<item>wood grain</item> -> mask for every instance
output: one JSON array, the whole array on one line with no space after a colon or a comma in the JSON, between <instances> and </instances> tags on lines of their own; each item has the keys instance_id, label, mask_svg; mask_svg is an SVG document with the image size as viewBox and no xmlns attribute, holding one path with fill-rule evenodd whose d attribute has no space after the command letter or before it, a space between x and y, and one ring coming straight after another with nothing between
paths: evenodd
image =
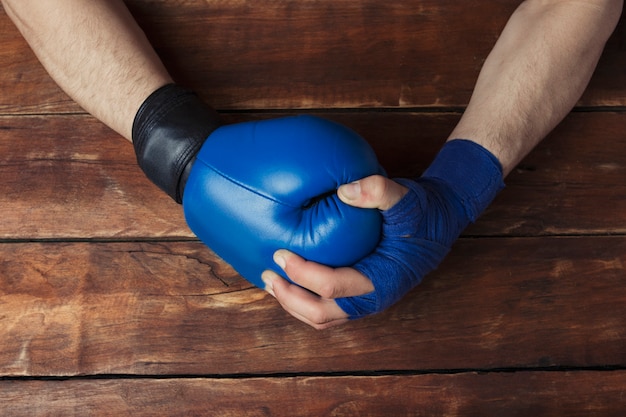
<instances>
[{"instance_id":1,"label":"wood grain","mask_svg":"<svg viewBox=\"0 0 626 417\"><path fill-rule=\"evenodd\" d=\"M484 8L452 0L410 0L394 1L360 0L340 1L308 0L295 6L294 2L260 0L207 2L200 0L175 1L133 0L127 2L165 63L177 80L197 90L218 109L317 108L393 108L466 106L480 68L506 22L521 0L495 0L489 2L489 19L484 19ZM0 12L0 61L3 69L0 73L0 113L24 113L74 112L83 111L54 85L4 13ZM626 57L623 23L609 43L596 75L580 104L587 106L616 106L626 104Z\"/></svg>"},{"instance_id":2,"label":"wood grain","mask_svg":"<svg viewBox=\"0 0 626 417\"><path fill-rule=\"evenodd\" d=\"M149 181L137 165L132 145L91 117L74 115L48 118L44 117L0 118L0 151L2 155L0 174L3 180L0 186L1 237L22 239L43 238L112 238L149 236L188 237L193 236L186 226L181 208Z\"/></svg>"},{"instance_id":3,"label":"wood grain","mask_svg":"<svg viewBox=\"0 0 626 417\"><path fill-rule=\"evenodd\" d=\"M10 416L327 416L492 416L622 416L626 407L626 52L624 16L608 44L589 87L575 111L507 177L507 186L477 223L469 227L438 270L387 312L328 331L316 331L288 316L270 295L252 286L192 236L179 207L152 185L138 168L131 145L87 115L52 82L0 6L0 318L0 414ZM391 176L417 176L427 167L465 107L482 63L519 0L466 1L438 0L334 0L274 1L130 0L126 2L176 79L193 88L220 111L227 123L305 112L321 115L353 127L369 141Z\"/></svg>"},{"instance_id":4,"label":"wood grain","mask_svg":"<svg viewBox=\"0 0 626 417\"><path fill-rule=\"evenodd\" d=\"M129 380L8 381L0 382L0 394L4 400L0 406L1 413L15 417L50 416L172 416L283 416L287 417L310 416L455 416L477 417L503 415L515 417L564 415L576 417L621 417L626 406L624 391L626 384L626 372L564 372L506 373L361 377L310 377L288 378Z\"/></svg>"},{"instance_id":5,"label":"wood grain","mask_svg":"<svg viewBox=\"0 0 626 417\"><path fill-rule=\"evenodd\" d=\"M13 243L0 245L0 287L2 316L0 320L0 375L63 376L105 374L183 375L327 372L397 371L553 367L626 366L626 237L580 237L576 238L525 238L461 239L440 269L397 305L379 316L353 322L335 331L316 331L288 316L268 294L249 285L198 242L125 243Z\"/></svg>"}]
</instances>

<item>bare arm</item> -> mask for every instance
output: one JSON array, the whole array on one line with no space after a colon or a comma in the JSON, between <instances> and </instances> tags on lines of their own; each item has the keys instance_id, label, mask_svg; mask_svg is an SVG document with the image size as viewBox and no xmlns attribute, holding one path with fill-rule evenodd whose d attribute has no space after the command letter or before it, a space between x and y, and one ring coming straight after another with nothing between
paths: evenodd
<instances>
[{"instance_id":1,"label":"bare arm","mask_svg":"<svg viewBox=\"0 0 626 417\"><path fill-rule=\"evenodd\" d=\"M451 134L450 139L463 138L473 140L489 150L501 161L505 176L559 123L574 106L586 88L607 40L614 29L621 14L623 0L557 1L527 0L515 11L485 63L482 69L469 104L460 122Z\"/></svg>"},{"instance_id":2,"label":"bare arm","mask_svg":"<svg viewBox=\"0 0 626 417\"><path fill-rule=\"evenodd\" d=\"M623 4L623 0L526 0L514 13L485 63L466 111L449 139L461 138L471 140L483 146L499 159L505 177L524 156L560 122L577 102L586 87L607 40L617 24ZM271 272L264 273L266 288L290 314L316 328L325 328L345 322L348 315L334 302L335 298L365 294L374 288L369 279L350 268L335 269L309 262L287 251L278 251L276 257L290 279L313 292L308 292ZM354 184L343 185L338 192L341 199L349 204L360 207L375 207L384 210L395 205L407 191L401 184L374 175Z\"/></svg>"},{"instance_id":3,"label":"bare arm","mask_svg":"<svg viewBox=\"0 0 626 417\"><path fill-rule=\"evenodd\" d=\"M156 89L170 82L171 78L141 30L121 0L1 0L6 12L16 25L50 75L65 92L87 111L129 140L134 116L144 99Z\"/></svg>"}]
</instances>

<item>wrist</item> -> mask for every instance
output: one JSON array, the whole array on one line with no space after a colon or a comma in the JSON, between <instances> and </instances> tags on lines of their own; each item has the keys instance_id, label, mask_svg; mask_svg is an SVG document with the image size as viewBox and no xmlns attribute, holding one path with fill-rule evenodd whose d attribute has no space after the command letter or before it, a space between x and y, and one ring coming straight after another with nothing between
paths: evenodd
<instances>
[{"instance_id":1,"label":"wrist","mask_svg":"<svg viewBox=\"0 0 626 417\"><path fill-rule=\"evenodd\" d=\"M474 222L482 212L486 209L496 196L504 187L502 166L496 157L486 149L473 141L462 139L455 139L445 143L428 169L423 173L422 177L434 179L444 182L454 193L459 199L464 208L469 220Z\"/></svg>"},{"instance_id":2,"label":"wrist","mask_svg":"<svg viewBox=\"0 0 626 417\"><path fill-rule=\"evenodd\" d=\"M197 153L210 134L220 125L217 113L194 93L174 84L168 84L156 90L143 102L134 119L132 130L132 139L138 163L148 178L177 202L181 203L186 181Z\"/></svg>"}]
</instances>

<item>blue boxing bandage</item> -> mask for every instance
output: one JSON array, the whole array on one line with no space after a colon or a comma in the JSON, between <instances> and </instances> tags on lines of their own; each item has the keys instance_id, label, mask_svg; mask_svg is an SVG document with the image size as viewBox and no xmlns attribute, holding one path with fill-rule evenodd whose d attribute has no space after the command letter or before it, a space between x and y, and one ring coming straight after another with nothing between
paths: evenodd
<instances>
[{"instance_id":1,"label":"blue boxing bandage","mask_svg":"<svg viewBox=\"0 0 626 417\"><path fill-rule=\"evenodd\" d=\"M501 165L494 155L481 146L471 141L458 139L447 142L442 148L429 168L417 180L401 179L396 180L410 190L393 208L383 212L382 239L375 251L352 266L371 280L375 290L367 295L335 299L337 304L353 319L382 311L398 301L410 290L421 282L425 275L436 268L448 253L452 245L466 227L477 219L504 186Z\"/></svg>"}]
</instances>

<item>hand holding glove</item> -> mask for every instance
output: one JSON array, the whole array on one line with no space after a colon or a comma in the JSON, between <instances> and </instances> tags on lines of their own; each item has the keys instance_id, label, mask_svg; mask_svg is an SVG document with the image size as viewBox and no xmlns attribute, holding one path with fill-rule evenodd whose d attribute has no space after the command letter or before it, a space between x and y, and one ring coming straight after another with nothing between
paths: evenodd
<instances>
[{"instance_id":1,"label":"hand holding glove","mask_svg":"<svg viewBox=\"0 0 626 417\"><path fill-rule=\"evenodd\" d=\"M445 144L429 168L417 179L398 179L394 185L379 180L379 189L390 190L397 196L403 194L394 189L401 186L406 193L392 208L381 210L383 217L383 228L381 241L375 251L355 264L351 269L338 270L326 268L284 251L279 252L280 262L285 265L284 270L291 280L318 294L323 291L323 296L315 298L290 285L274 274L266 273L264 277L269 291L280 301L284 308L299 319L319 328L342 322L347 318L357 318L380 312L400 300L407 292L420 283L424 276L438 266L462 231L482 213L504 186L500 163L489 151L474 142L466 140L452 140ZM344 201L354 205L370 207L375 206L380 200L366 201L372 194L382 194L380 190L363 190L352 198L344 197L351 184L338 191ZM353 288L364 288L363 280L370 282L373 290L365 294L354 294ZM354 276L355 270L360 273L361 281ZM360 182L369 184L372 178ZM329 295L342 294L339 298Z\"/></svg>"},{"instance_id":2,"label":"hand holding glove","mask_svg":"<svg viewBox=\"0 0 626 417\"><path fill-rule=\"evenodd\" d=\"M401 201L382 215L384 219L382 240L374 253L355 264L354 268L372 281L374 292L363 296L337 299L338 304L352 319L381 311L395 303L405 294L420 282L425 275L436 268L445 257L461 232L483 212L503 187L502 170L498 161L492 154L474 142L463 140L448 141L426 172L416 180L400 179L396 181L410 190Z\"/></svg>"}]
</instances>

